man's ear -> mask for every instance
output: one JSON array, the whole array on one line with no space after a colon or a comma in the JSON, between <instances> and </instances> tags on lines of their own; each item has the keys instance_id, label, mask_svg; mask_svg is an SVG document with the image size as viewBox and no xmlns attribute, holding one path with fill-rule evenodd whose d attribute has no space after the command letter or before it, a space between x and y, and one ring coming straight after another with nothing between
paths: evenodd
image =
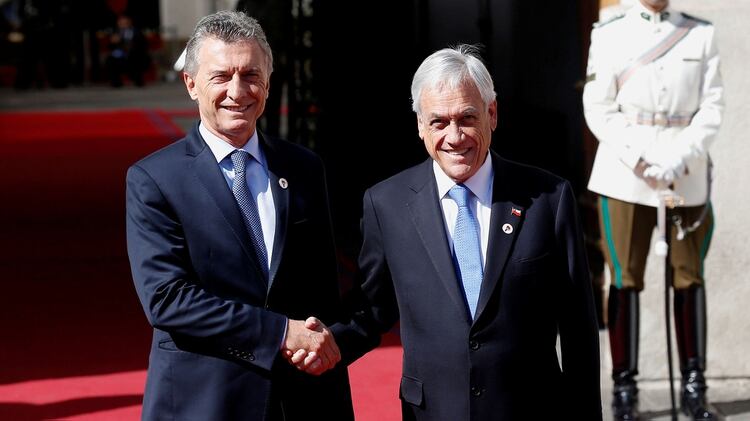
<instances>
[{"instance_id":1,"label":"man's ear","mask_svg":"<svg viewBox=\"0 0 750 421\"><path fill-rule=\"evenodd\" d=\"M493 131L497 128L498 120L498 112L497 108L498 108L497 100L495 99L489 104L488 111L490 118L490 126L492 131Z\"/></svg>"},{"instance_id":2,"label":"man's ear","mask_svg":"<svg viewBox=\"0 0 750 421\"><path fill-rule=\"evenodd\" d=\"M424 134L423 123L422 118L420 114L417 114L418 133L420 138L423 139L424 139Z\"/></svg>"},{"instance_id":3,"label":"man's ear","mask_svg":"<svg viewBox=\"0 0 750 421\"><path fill-rule=\"evenodd\" d=\"M197 101L198 97L198 93L196 91L196 86L195 81L188 73L184 72L183 73L183 80L186 86L188 92L192 100Z\"/></svg>"}]
</instances>

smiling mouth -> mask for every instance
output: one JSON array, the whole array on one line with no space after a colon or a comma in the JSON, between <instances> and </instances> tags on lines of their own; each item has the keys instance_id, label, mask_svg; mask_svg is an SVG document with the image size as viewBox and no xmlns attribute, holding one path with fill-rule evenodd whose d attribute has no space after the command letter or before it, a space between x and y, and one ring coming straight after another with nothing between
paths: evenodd
<instances>
[{"instance_id":1,"label":"smiling mouth","mask_svg":"<svg viewBox=\"0 0 750 421\"><path fill-rule=\"evenodd\" d=\"M243 105L245 106L223 106L222 108L232 112L244 112L251 106L247 105Z\"/></svg>"},{"instance_id":2,"label":"smiling mouth","mask_svg":"<svg viewBox=\"0 0 750 421\"><path fill-rule=\"evenodd\" d=\"M461 156L467 153L470 149L468 148L463 148L465 149L451 150L446 150L442 151L450 155Z\"/></svg>"}]
</instances>

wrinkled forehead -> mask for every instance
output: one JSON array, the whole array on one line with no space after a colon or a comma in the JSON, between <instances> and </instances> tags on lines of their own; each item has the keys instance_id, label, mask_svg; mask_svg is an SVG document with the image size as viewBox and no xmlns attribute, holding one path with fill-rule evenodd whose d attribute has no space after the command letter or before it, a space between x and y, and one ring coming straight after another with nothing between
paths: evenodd
<instances>
[{"instance_id":1,"label":"wrinkled forehead","mask_svg":"<svg viewBox=\"0 0 750 421\"><path fill-rule=\"evenodd\" d=\"M228 42L220 39L211 37L204 40L199 47L197 58L198 64L201 68L206 67L222 67L244 69L259 68L264 73L268 75L269 65L269 58L259 43L255 40L240 40Z\"/></svg>"},{"instance_id":2,"label":"wrinkled forehead","mask_svg":"<svg viewBox=\"0 0 750 421\"><path fill-rule=\"evenodd\" d=\"M464 107L483 107L484 105L480 92L474 83L470 81L466 81L457 84L446 82L441 82L431 85L426 85L422 88L420 102L423 107L431 105L457 105L461 104Z\"/></svg>"}]
</instances>

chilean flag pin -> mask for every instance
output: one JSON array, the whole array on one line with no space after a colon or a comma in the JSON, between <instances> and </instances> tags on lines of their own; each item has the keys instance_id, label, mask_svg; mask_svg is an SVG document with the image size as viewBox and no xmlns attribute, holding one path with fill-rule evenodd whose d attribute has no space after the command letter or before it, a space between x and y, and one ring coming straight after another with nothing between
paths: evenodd
<instances>
[{"instance_id":1,"label":"chilean flag pin","mask_svg":"<svg viewBox=\"0 0 750 421\"><path fill-rule=\"evenodd\" d=\"M521 210L514 207L511 209L511 213L513 216L520 217L522 213Z\"/></svg>"}]
</instances>

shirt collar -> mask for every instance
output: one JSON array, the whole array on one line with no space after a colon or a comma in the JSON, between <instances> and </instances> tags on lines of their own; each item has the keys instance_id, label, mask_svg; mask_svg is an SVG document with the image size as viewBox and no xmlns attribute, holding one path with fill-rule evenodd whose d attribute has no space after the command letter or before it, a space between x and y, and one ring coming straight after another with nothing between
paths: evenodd
<instances>
[{"instance_id":1,"label":"shirt collar","mask_svg":"<svg viewBox=\"0 0 750 421\"><path fill-rule=\"evenodd\" d=\"M214 134L201 122L199 125L199 131L201 135L206 142L209 148L215 157L216 161L220 162L237 149ZM242 148L238 148L247 152L253 156L256 160L262 164L264 168L267 166L259 145L259 138L256 130Z\"/></svg>"},{"instance_id":2,"label":"shirt collar","mask_svg":"<svg viewBox=\"0 0 750 421\"><path fill-rule=\"evenodd\" d=\"M635 1L632 7L629 11L639 22L650 24L656 24L670 20L671 17L675 16L675 12L669 3L661 12L654 12L644 6L639 0L635 0Z\"/></svg>"},{"instance_id":3,"label":"shirt collar","mask_svg":"<svg viewBox=\"0 0 750 421\"><path fill-rule=\"evenodd\" d=\"M484 162L477 172L463 183L479 199L480 203L489 206L491 205L493 181L494 170L493 170L492 159L489 152ZM437 162L433 160L433 171L436 179L438 191L438 196L441 200L455 184L457 183L447 176Z\"/></svg>"}]
</instances>

